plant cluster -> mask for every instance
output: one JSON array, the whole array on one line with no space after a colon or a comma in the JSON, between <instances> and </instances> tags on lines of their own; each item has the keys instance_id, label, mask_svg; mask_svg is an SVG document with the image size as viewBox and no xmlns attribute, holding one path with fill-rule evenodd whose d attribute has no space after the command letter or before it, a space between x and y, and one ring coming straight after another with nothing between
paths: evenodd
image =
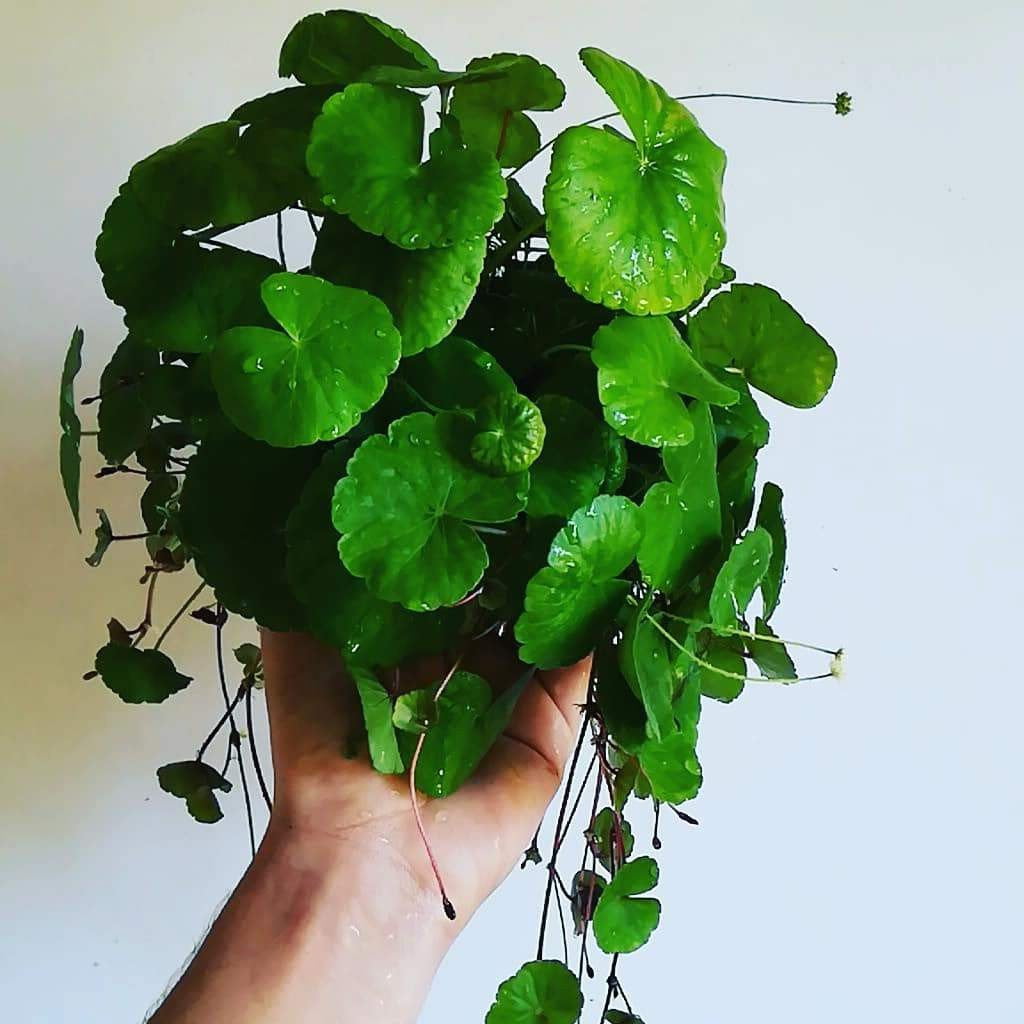
<instances>
[{"instance_id":1,"label":"plant cluster","mask_svg":"<svg viewBox=\"0 0 1024 1024\"><path fill-rule=\"evenodd\" d=\"M81 436L94 434L108 474L139 476L141 526L119 535L101 510L93 566L115 540L145 543L146 610L137 628L112 620L92 674L128 703L159 703L191 683L161 648L170 628L188 615L213 627L225 713L193 757L158 769L159 784L202 822L218 821L229 763L236 762L249 804L242 744L262 670L256 646L238 648L238 687L228 685L221 631L232 612L273 630L306 630L342 651L365 713L361 739L380 773L414 772L415 787L429 798L449 795L468 778L507 722L521 685L497 694L485 678L455 669L429 689L397 693L391 670L417 655L456 655L484 633L504 637L531 669L569 665L595 652L582 729L554 830L537 958L500 986L487 1024L573 1023L582 1011L581 977L590 970L587 937L613 959L602 1020L637 1024L614 965L648 940L660 917L655 860L637 855L627 812L636 800L680 810L702 785L696 738L703 701L734 701L751 681L793 682L800 678L786 644L772 630L787 558L781 489L754 481L770 428L754 393L805 409L822 401L837 369L833 348L770 286L738 283L724 261L723 153L682 103L625 62L591 47L579 56L617 111L560 132L539 205L517 181L520 168L544 151L533 113L558 109L566 91L553 69L528 56L498 52L449 72L407 34L363 13L335 11L303 18L283 42L279 73L297 83L259 98L136 163L107 211L95 249L107 295L123 309L127 332L99 379L97 431L82 432L74 396L83 332L74 332L61 383L60 472L77 523ZM152 644L154 589L162 575L191 570L199 585ZM545 959L544 932L552 904L569 907L581 950L573 964L563 918L564 957ZM234 227L274 217L277 252L249 252L226 238ZM566 880L556 859L581 804L588 806L581 868ZM310 252L288 269L284 218L308 222ZM205 758L213 740L227 732L227 758L219 770ZM254 746L248 754L265 798L270 801ZM848 95L829 105L848 113Z\"/></svg>"}]
</instances>

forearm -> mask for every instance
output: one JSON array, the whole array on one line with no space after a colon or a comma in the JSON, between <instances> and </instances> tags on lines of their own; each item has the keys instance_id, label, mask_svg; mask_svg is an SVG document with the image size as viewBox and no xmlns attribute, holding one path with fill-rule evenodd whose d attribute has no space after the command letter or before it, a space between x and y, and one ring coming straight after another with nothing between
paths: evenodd
<instances>
[{"instance_id":1,"label":"forearm","mask_svg":"<svg viewBox=\"0 0 1024 1024\"><path fill-rule=\"evenodd\" d=\"M435 895L426 893L387 844L354 830L342 837L301 834L272 824L257 856L180 981L152 1020L152 1024L211 1024L231 1021L240 1024L345 1024L370 1020L384 1024L410 1024L415 1021L432 979L455 931L439 912ZM381 862L390 858L396 862L381 871Z\"/></svg>"}]
</instances>

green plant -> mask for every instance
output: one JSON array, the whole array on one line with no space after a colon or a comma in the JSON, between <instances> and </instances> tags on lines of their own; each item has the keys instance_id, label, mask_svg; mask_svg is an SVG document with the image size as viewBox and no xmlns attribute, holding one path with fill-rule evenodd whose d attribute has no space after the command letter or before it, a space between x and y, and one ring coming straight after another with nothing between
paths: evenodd
<instances>
[{"instance_id":1,"label":"green plant","mask_svg":"<svg viewBox=\"0 0 1024 1024\"><path fill-rule=\"evenodd\" d=\"M236 711L248 714L262 671L257 647L238 647L240 683L232 696L226 679L221 636L229 612L274 629L306 629L344 652L363 707L369 756L379 772L412 772L421 793L444 797L468 778L509 717L519 688L493 694L487 679L454 669L440 685L400 696L385 687L386 671L416 655L457 652L473 637L494 630L509 636L527 667L565 666L595 651L583 725L557 817L536 960L500 986L488 1023L577 1020L588 933L614 959L602 1019L636 1023L614 968L619 956L643 946L660 919L655 861L633 856L634 834L624 813L632 800L679 810L702 785L696 742L702 700L734 701L748 683L800 679L786 645L772 630L787 554L780 488L766 483L757 502L754 475L770 430L752 391L800 408L814 406L827 394L837 365L832 348L778 293L761 284L738 284L724 262L723 154L685 106L627 64L595 48L581 51L582 61L618 111L564 131L554 141L541 211L517 181L520 168L545 150L530 112L557 109L565 91L553 70L527 56L498 53L450 73L404 33L362 13L332 12L303 19L284 41L279 70L299 83L262 97L137 163L108 210L95 250L108 296L124 309L127 333L100 378L96 443L107 464L96 476L128 473L142 478L141 530L119 536L101 509L92 566L114 541L145 542L146 611L135 629L113 620L92 672L126 702L159 703L191 682L160 648L185 613L213 628L225 711L193 759L159 768L159 783L202 822L217 821L232 751L250 803ZM76 328L60 382L60 473L78 523L81 428L73 396L83 337ZM583 942L579 970L544 958L544 932L552 900L567 899ZM192 568L201 582L150 647L154 590L161 576ZM581 869L566 886L555 863L592 774L596 787ZM247 252L224 238L235 226L275 217L277 254ZM311 250L298 272L286 268L283 217L308 219ZM441 99L423 160L425 90ZM220 771L203 759L225 730L229 757ZM587 741L595 748L582 784L576 772ZM629 131L593 126L621 114ZM249 756L269 803L255 746ZM828 105L847 114L848 94ZM535 841L524 862L542 860Z\"/></svg>"}]
</instances>

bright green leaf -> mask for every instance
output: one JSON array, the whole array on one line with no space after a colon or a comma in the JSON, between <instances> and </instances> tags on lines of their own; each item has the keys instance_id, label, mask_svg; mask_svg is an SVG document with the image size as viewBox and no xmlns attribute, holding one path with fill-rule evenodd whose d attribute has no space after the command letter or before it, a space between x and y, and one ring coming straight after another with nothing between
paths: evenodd
<instances>
[{"instance_id":1,"label":"bright green leaf","mask_svg":"<svg viewBox=\"0 0 1024 1024\"><path fill-rule=\"evenodd\" d=\"M640 766L650 785L652 793L656 799L672 804L678 804L693 798L699 790L702 780L701 768L695 752L696 731L684 730L660 740L648 740L641 748L639 754Z\"/></svg>"},{"instance_id":2,"label":"bright green leaf","mask_svg":"<svg viewBox=\"0 0 1024 1024\"><path fill-rule=\"evenodd\" d=\"M451 335L438 345L402 362L398 375L420 401L438 409L470 412L493 395L515 392L515 383L490 353L458 335Z\"/></svg>"},{"instance_id":3,"label":"bright green leaf","mask_svg":"<svg viewBox=\"0 0 1024 1024\"><path fill-rule=\"evenodd\" d=\"M349 670L357 689L366 726L369 750L372 764L377 771L386 774L401 774L405 768L399 749L392 719L392 703L388 693L372 673L357 666L350 666Z\"/></svg>"},{"instance_id":4,"label":"bright green leaf","mask_svg":"<svg viewBox=\"0 0 1024 1024\"><path fill-rule=\"evenodd\" d=\"M701 358L720 365L739 367L752 386L791 406L806 408L819 404L831 387L837 364L835 351L775 290L759 284L738 284L714 297L709 304L691 318L689 325L690 339Z\"/></svg>"},{"instance_id":5,"label":"bright green leaf","mask_svg":"<svg viewBox=\"0 0 1024 1024\"><path fill-rule=\"evenodd\" d=\"M769 569L772 552L772 538L765 529L759 527L746 534L732 549L725 563L715 579L709 605L712 625L727 631L735 627L736 622L744 615L756 590Z\"/></svg>"},{"instance_id":6,"label":"bright green leaf","mask_svg":"<svg viewBox=\"0 0 1024 1024\"><path fill-rule=\"evenodd\" d=\"M428 728L436 722L438 711L433 689L420 689L397 696L392 715L392 721L395 728L402 731L418 734L426 732Z\"/></svg>"},{"instance_id":7,"label":"bright green leaf","mask_svg":"<svg viewBox=\"0 0 1024 1024\"><path fill-rule=\"evenodd\" d=\"M487 473L500 476L524 472L536 461L544 445L546 429L541 413L537 406L524 396L513 392L504 392L488 398L477 408L474 419L475 433L471 441L470 452L474 463Z\"/></svg>"},{"instance_id":8,"label":"bright green leaf","mask_svg":"<svg viewBox=\"0 0 1024 1024\"><path fill-rule=\"evenodd\" d=\"M499 986L495 999L485 1018L485 1024L576 1024L582 1011L583 996L577 979L562 962L540 960L526 964L513 976Z\"/></svg>"},{"instance_id":9,"label":"bright green leaf","mask_svg":"<svg viewBox=\"0 0 1024 1024\"><path fill-rule=\"evenodd\" d=\"M611 879L600 898L593 919L593 934L598 945L605 953L628 953L636 950L647 942L659 922L661 906L657 899L636 897L653 889L658 880L658 866L651 857L640 857L623 865Z\"/></svg>"},{"instance_id":10,"label":"bright green leaf","mask_svg":"<svg viewBox=\"0 0 1024 1024\"><path fill-rule=\"evenodd\" d=\"M639 318L621 315L595 333L592 357L598 369L598 389L606 420L619 434L639 443L656 447L690 444L694 431L691 416L682 395L715 404L728 405L738 400L738 393L722 384L699 364L668 317Z\"/></svg>"},{"instance_id":11,"label":"bright green leaf","mask_svg":"<svg viewBox=\"0 0 1024 1024\"><path fill-rule=\"evenodd\" d=\"M702 660L714 668L698 667L698 673L701 693L705 696L727 703L736 699L743 691L745 684L743 678L746 674L746 663L741 650L736 650L732 642L713 641L702 656Z\"/></svg>"},{"instance_id":12,"label":"bright green leaf","mask_svg":"<svg viewBox=\"0 0 1024 1024\"><path fill-rule=\"evenodd\" d=\"M164 765L158 769L157 776L161 789L170 794L185 800L188 812L198 822L211 824L221 820L223 814L214 791L230 792L232 784L214 768L200 761L193 760Z\"/></svg>"},{"instance_id":13,"label":"bright green leaf","mask_svg":"<svg viewBox=\"0 0 1024 1024\"><path fill-rule=\"evenodd\" d=\"M796 667L784 644L778 641L775 634L766 621L759 617L755 619L754 633L760 638L773 638L769 639L747 638L747 650L764 677L784 681L794 680L798 674Z\"/></svg>"},{"instance_id":14,"label":"bright green leaf","mask_svg":"<svg viewBox=\"0 0 1024 1024\"><path fill-rule=\"evenodd\" d=\"M782 507L782 490L776 484L768 482L764 485L756 520L757 526L764 528L772 538L772 553L769 567L761 584L761 588L764 600L764 618L769 621L778 605L785 570L786 556L786 530Z\"/></svg>"},{"instance_id":15,"label":"bright green leaf","mask_svg":"<svg viewBox=\"0 0 1024 1024\"><path fill-rule=\"evenodd\" d=\"M544 194L550 251L558 270L570 286L591 301L639 315L665 313L684 309L702 295L706 282L718 265L725 238L721 188L726 156L702 131L689 111L633 68L599 50L590 48L580 51L584 63L623 114L633 134L633 141L615 131L586 126L569 127L556 141Z\"/></svg>"},{"instance_id":16,"label":"bright green leaf","mask_svg":"<svg viewBox=\"0 0 1024 1024\"><path fill-rule=\"evenodd\" d=\"M263 303L285 331L256 327L234 327L220 337L212 356L213 380L225 412L239 428L256 438L281 447L304 445L340 437L383 395L389 374L398 366L402 344L385 305L364 291L337 286L316 277L284 273L269 276L262 287Z\"/></svg>"},{"instance_id":17,"label":"bright green leaf","mask_svg":"<svg viewBox=\"0 0 1024 1024\"><path fill-rule=\"evenodd\" d=\"M667 642L648 616L650 600L637 607L627 624L619 650L620 667L624 676L634 693L639 696L644 706L650 735L657 739L668 735L676 729L672 711L672 698L675 682L672 660L669 656Z\"/></svg>"},{"instance_id":18,"label":"bright green leaf","mask_svg":"<svg viewBox=\"0 0 1024 1024\"><path fill-rule=\"evenodd\" d=\"M116 643L108 643L96 653L95 668L106 686L126 703L159 703L188 685L193 679L178 672L170 658L161 651L145 650Z\"/></svg>"},{"instance_id":19,"label":"bright green leaf","mask_svg":"<svg viewBox=\"0 0 1024 1024\"><path fill-rule=\"evenodd\" d=\"M85 335L80 327L76 327L71 337L62 369L59 398L59 420L61 431L59 446L59 460L60 474L66 498L77 528L81 533L79 492L80 486L81 464L80 450L81 426L75 403L74 381L81 368L81 354Z\"/></svg>"}]
</instances>

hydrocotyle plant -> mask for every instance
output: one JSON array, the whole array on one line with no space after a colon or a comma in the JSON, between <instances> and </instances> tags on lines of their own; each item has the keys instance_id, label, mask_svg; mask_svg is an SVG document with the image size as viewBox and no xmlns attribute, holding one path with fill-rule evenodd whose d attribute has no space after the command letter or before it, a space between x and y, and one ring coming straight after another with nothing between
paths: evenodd
<instances>
[{"instance_id":1,"label":"hydrocotyle plant","mask_svg":"<svg viewBox=\"0 0 1024 1024\"><path fill-rule=\"evenodd\" d=\"M139 477L141 522L119 534L101 509L90 566L116 541L145 545L145 613L133 629L112 618L91 673L127 703L160 703L193 682L162 649L170 630L187 616L212 628L225 711L193 757L158 768L157 781L200 822L217 822L233 761L249 803L246 760L270 803L251 729L253 691L263 680L258 646L236 649L238 686L228 687L221 638L230 613L275 630L306 630L343 652L366 717L359 741L380 773L412 773L421 795L444 798L467 780L507 722L519 691L454 668L467 645L486 634L514 647L528 671L570 665L594 652L588 695L547 858L535 842L524 858L548 867L537 956L499 987L487 1024L570 1023L580 1016L589 938L612 959L602 1021L638 1024L617 971L618 958L643 946L660 920L656 861L636 854L629 812L642 800L696 823L683 807L702 786L696 739L704 701L734 702L751 682L784 685L803 678L774 627L788 549L780 487L756 482L759 453L770 437L757 395L804 409L820 403L837 370L834 350L779 293L762 283L738 283L724 259L723 153L684 104L621 59L590 47L579 58L616 109L542 143L534 113L558 109L566 91L553 69L524 54L496 53L449 72L407 34L361 12L333 11L303 18L283 42L279 74L296 82L252 101L135 164L107 211L95 249L107 295L124 310L125 335L99 379L97 429L83 432L73 392L84 336L74 331L60 383L60 472L75 521L79 523L80 438L93 435L106 465L95 474ZM163 575L195 572L197 586L152 643L154 592ZM392 670L413 657L442 654L452 670L429 688L401 694ZM567 902L581 953L544 958L548 913ZM269 254L240 248L232 229L265 218L277 228ZM558 863L573 821L584 813L581 868L566 881ZM519 184L520 169L550 148L550 170L539 202ZM285 221L307 233L302 253L285 253ZM226 733L227 757L218 771L206 753ZM811 678L838 675L840 652L811 648L833 659ZM848 113L848 94L820 103ZM246 713L247 757L235 716Z\"/></svg>"}]
</instances>

